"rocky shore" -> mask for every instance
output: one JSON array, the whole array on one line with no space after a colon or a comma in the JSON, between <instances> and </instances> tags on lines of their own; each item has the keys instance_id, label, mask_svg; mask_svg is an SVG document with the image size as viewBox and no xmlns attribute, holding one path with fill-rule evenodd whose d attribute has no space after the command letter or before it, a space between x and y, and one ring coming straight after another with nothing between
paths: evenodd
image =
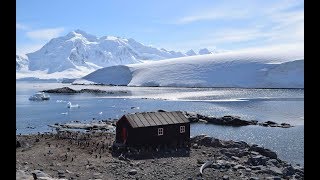
<instances>
[{"instance_id":1,"label":"rocky shore","mask_svg":"<svg viewBox=\"0 0 320 180\"><path fill-rule=\"evenodd\" d=\"M110 94L123 93L127 93L127 91L108 91L97 89L87 89L75 90L68 87L64 87L60 88L46 90L41 91L43 92L48 93L103 93Z\"/></svg>"},{"instance_id":2,"label":"rocky shore","mask_svg":"<svg viewBox=\"0 0 320 180\"><path fill-rule=\"evenodd\" d=\"M203 135L191 137L191 148L163 149L158 150L146 149L140 151L142 154L149 155L142 158L129 151L120 154L113 151L112 144L116 135L111 133L100 131L79 132L77 131L60 131L57 133L48 133L32 135L17 135L16 152L16 171L17 179L33 179L34 176L40 179L189 179L187 180L197 179L304 179L304 168L297 165L292 165L278 158L277 154L270 150L257 145L248 144L242 141L226 141ZM200 173L200 167L204 170Z\"/></svg>"}]
</instances>

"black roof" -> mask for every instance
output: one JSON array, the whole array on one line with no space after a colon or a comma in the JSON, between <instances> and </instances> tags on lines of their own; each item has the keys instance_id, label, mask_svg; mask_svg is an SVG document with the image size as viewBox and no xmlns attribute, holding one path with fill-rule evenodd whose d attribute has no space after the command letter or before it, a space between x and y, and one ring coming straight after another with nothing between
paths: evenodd
<instances>
[{"instance_id":1,"label":"black roof","mask_svg":"<svg viewBox=\"0 0 320 180\"><path fill-rule=\"evenodd\" d=\"M128 114L124 115L129 122L133 128L144 127L154 126L163 125L176 124L185 123L189 123L189 120L185 117L181 111L176 111L172 112L144 112L140 113Z\"/></svg>"}]
</instances>

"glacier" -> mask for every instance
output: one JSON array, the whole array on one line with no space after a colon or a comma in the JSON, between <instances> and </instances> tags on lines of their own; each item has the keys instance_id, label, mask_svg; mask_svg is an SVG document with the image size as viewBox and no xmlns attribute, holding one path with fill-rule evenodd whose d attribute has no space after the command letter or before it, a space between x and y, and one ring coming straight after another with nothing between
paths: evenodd
<instances>
[{"instance_id":1,"label":"glacier","mask_svg":"<svg viewBox=\"0 0 320 180\"><path fill-rule=\"evenodd\" d=\"M135 86L153 86L186 87L230 87L253 88L304 88L304 48L300 46L287 46L283 47L276 47L260 48L234 51L230 52L224 52L216 54L196 55L192 56L175 58L157 61L150 61L142 63L107 67L100 69L74 81L75 84L105 84Z\"/></svg>"}]
</instances>

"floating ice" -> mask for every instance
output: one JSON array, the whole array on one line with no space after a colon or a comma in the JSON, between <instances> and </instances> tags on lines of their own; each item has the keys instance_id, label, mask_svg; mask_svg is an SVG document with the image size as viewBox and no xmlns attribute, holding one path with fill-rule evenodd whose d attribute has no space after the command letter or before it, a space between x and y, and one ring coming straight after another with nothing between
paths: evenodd
<instances>
[{"instance_id":1,"label":"floating ice","mask_svg":"<svg viewBox=\"0 0 320 180\"><path fill-rule=\"evenodd\" d=\"M49 100L50 98L51 97L43 92L37 92L37 93L29 97L29 100L34 101L38 101Z\"/></svg>"},{"instance_id":2,"label":"floating ice","mask_svg":"<svg viewBox=\"0 0 320 180\"><path fill-rule=\"evenodd\" d=\"M73 105L70 101L66 104L68 104L67 107L70 108L79 108L81 107L77 104L75 104Z\"/></svg>"}]
</instances>

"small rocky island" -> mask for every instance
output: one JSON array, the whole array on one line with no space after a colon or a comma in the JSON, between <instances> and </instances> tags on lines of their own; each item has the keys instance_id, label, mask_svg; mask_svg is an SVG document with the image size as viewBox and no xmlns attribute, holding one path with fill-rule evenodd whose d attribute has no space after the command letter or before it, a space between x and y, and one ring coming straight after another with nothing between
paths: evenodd
<instances>
[{"instance_id":1,"label":"small rocky island","mask_svg":"<svg viewBox=\"0 0 320 180\"><path fill-rule=\"evenodd\" d=\"M190 121L192 123L200 122L205 123L218 125L231 126L238 126L257 125L267 127L273 127L288 128L293 127L293 126L287 123L279 123L272 121L260 122L256 120L246 120L242 119L238 116L233 116L229 115L221 117L219 117L207 116L196 113L188 112L184 112L184 114Z\"/></svg>"},{"instance_id":2,"label":"small rocky island","mask_svg":"<svg viewBox=\"0 0 320 180\"><path fill-rule=\"evenodd\" d=\"M49 93L62 93L67 94L72 93L70 94L75 93L104 93L108 94L125 93L129 93L126 91L108 91L97 89L87 89L75 90L68 87L63 87L61 88L51 89L47 90L43 90L42 92Z\"/></svg>"}]
</instances>

